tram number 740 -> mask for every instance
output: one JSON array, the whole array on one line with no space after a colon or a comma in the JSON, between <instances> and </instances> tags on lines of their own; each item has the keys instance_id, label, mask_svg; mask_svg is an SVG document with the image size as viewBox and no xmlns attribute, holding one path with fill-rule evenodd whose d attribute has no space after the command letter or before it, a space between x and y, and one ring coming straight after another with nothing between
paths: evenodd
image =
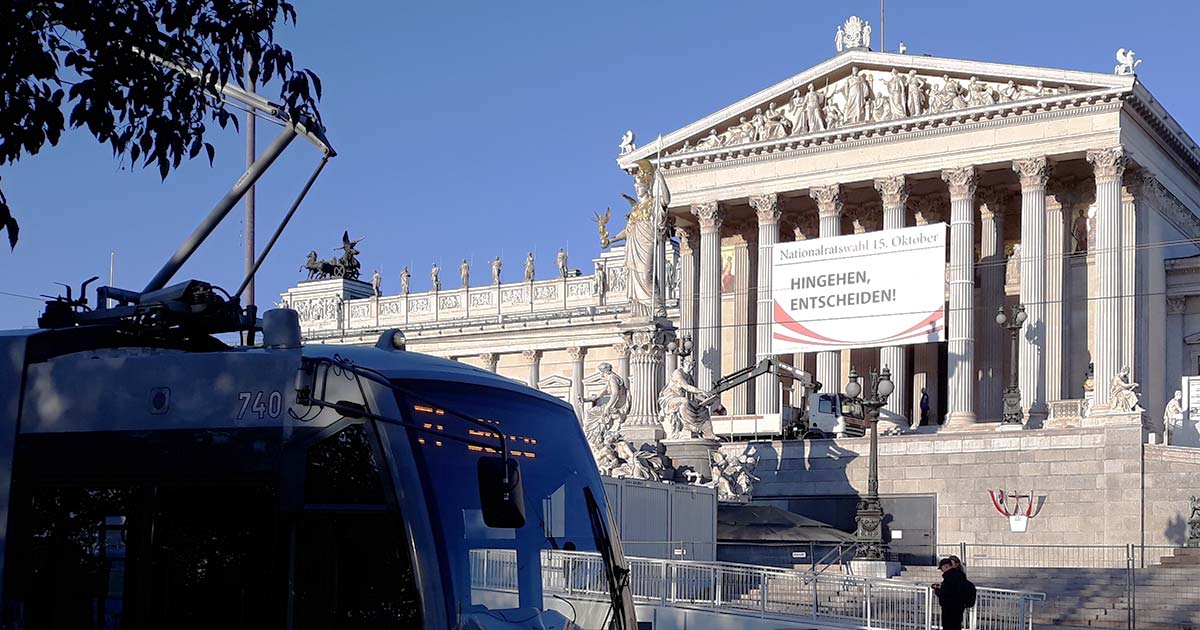
<instances>
[{"instance_id":1,"label":"tram number 740","mask_svg":"<svg viewBox=\"0 0 1200 630\"><path fill-rule=\"evenodd\" d=\"M238 396L240 403L240 408L237 415L237 420L244 420L249 412L259 419L270 418L278 418L282 411L283 396L281 392L276 390L268 393L263 391L249 392L240 392Z\"/></svg>"}]
</instances>

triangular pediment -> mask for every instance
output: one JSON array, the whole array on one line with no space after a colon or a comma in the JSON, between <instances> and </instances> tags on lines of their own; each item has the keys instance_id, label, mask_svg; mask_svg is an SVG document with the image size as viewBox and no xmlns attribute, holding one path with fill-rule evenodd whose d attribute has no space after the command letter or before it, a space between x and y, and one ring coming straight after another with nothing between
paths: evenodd
<instances>
[{"instance_id":1,"label":"triangular pediment","mask_svg":"<svg viewBox=\"0 0 1200 630\"><path fill-rule=\"evenodd\" d=\"M899 124L1007 108L1044 105L1046 101L1087 99L1132 90L1136 80L1134 75L1115 75L868 51L861 49L847 51L663 137L662 143L653 142L620 155L617 163L624 169L632 168L638 159L655 158L661 149L663 157L702 156L736 147L787 142L794 139L842 133L875 125Z\"/></svg>"}]
</instances>

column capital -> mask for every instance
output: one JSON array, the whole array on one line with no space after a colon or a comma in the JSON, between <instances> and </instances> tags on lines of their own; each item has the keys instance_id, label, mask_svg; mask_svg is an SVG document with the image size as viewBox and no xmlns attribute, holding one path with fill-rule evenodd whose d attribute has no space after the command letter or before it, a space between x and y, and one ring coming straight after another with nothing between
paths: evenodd
<instances>
[{"instance_id":1,"label":"column capital","mask_svg":"<svg viewBox=\"0 0 1200 630\"><path fill-rule=\"evenodd\" d=\"M535 349L527 349L522 351L522 355L525 360L529 362L535 362L540 361L543 356L543 351Z\"/></svg>"},{"instance_id":2,"label":"column capital","mask_svg":"<svg viewBox=\"0 0 1200 630\"><path fill-rule=\"evenodd\" d=\"M941 172L941 179L948 185L951 201L969 199L974 196L976 189L976 174L974 166L946 169Z\"/></svg>"},{"instance_id":3,"label":"column capital","mask_svg":"<svg viewBox=\"0 0 1200 630\"><path fill-rule=\"evenodd\" d=\"M1013 160L1012 168L1018 175L1022 191L1045 191L1052 169L1045 156L1040 156L1023 159Z\"/></svg>"},{"instance_id":4,"label":"column capital","mask_svg":"<svg viewBox=\"0 0 1200 630\"><path fill-rule=\"evenodd\" d=\"M710 201L692 205L691 209L691 213L698 218L701 229L720 229L724 219L724 212L718 201Z\"/></svg>"},{"instance_id":5,"label":"column capital","mask_svg":"<svg viewBox=\"0 0 1200 630\"><path fill-rule=\"evenodd\" d=\"M987 221L994 221L1002 218L1009 194L1007 190L997 187L988 187L978 191L977 199L981 219Z\"/></svg>"},{"instance_id":6,"label":"column capital","mask_svg":"<svg viewBox=\"0 0 1200 630\"><path fill-rule=\"evenodd\" d=\"M756 213L759 224L773 224L778 222L781 216L781 212L779 206L778 194L774 193L759 195L754 195L749 198L749 203Z\"/></svg>"},{"instance_id":7,"label":"column capital","mask_svg":"<svg viewBox=\"0 0 1200 630\"><path fill-rule=\"evenodd\" d=\"M480 353L479 356L480 361L489 366L494 368L498 362L498 353Z\"/></svg>"},{"instance_id":8,"label":"column capital","mask_svg":"<svg viewBox=\"0 0 1200 630\"><path fill-rule=\"evenodd\" d=\"M914 220L916 225L927 225L945 220L946 216L945 199L934 196L925 196L917 198L913 201Z\"/></svg>"},{"instance_id":9,"label":"column capital","mask_svg":"<svg viewBox=\"0 0 1200 630\"><path fill-rule=\"evenodd\" d=\"M884 208L891 208L902 207L906 205L909 197L909 188L905 175L898 175L896 176L877 178L874 181L874 186L881 198L882 204Z\"/></svg>"},{"instance_id":10,"label":"column capital","mask_svg":"<svg viewBox=\"0 0 1200 630\"><path fill-rule=\"evenodd\" d=\"M846 206L844 212L851 221L854 233L858 234L881 229L883 221L882 210L878 203L870 202L862 204L857 204Z\"/></svg>"},{"instance_id":11,"label":"column capital","mask_svg":"<svg viewBox=\"0 0 1200 630\"><path fill-rule=\"evenodd\" d=\"M646 330L636 330L626 334L628 351L632 354L642 356L661 355L665 349L663 345L659 342L659 337L653 329Z\"/></svg>"},{"instance_id":12,"label":"column capital","mask_svg":"<svg viewBox=\"0 0 1200 630\"><path fill-rule=\"evenodd\" d=\"M587 353L588 347L574 346L566 348L566 350L571 358L576 361L580 361L584 359Z\"/></svg>"},{"instance_id":13,"label":"column capital","mask_svg":"<svg viewBox=\"0 0 1200 630\"><path fill-rule=\"evenodd\" d=\"M815 238L818 232L818 220L816 215L812 214L792 214L785 218L789 228L793 234L794 240L799 241Z\"/></svg>"},{"instance_id":14,"label":"column capital","mask_svg":"<svg viewBox=\"0 0 1200 630\"><path fill-rule=\"evenodd\" d=\"M1166 298L1166 306L1168 314L1183 314L1186 310L1186 296L1170 296Z\"/></svg>"},{"instance_id":15,"label":"column capital","mask_svg":"<svg viewBox=\"0 0 1200 630\"><path fill-rule=\"evenodd\" d=\"M612 348L615 353L620 357L628 357L630 352L630 348L629 343L623 341L612 344Z\"/></svg>"},{"instance_id":16,"label":"column capital","mask_svg":"<svg viewBox=\"0 0 1200 630\"><path fill-rule=\"evenodd\" d=\"M699 228L691 226L675 226L675 234L680 240L680 244L681 248L694 251L697 249L699 242Z\"/></svg>"},{"instance_id":17,"label":"column capital","mask_svg":"<svg viewBox=\"0 0 1200 630\"><path fill-rule=\"evenodd\" d=\"M819 216L822 218L840 216L843 210L843 205L840 195L840 184L831 184L823 186L814 186L809 189L809 196L816 201L818 208Z\"/></svg>"},{"instance_id":18,"label":"column capital","mask_svg":"<svg viewBox=\"0 0 1200 630\"><path fill-rule=\"evenodd\" d=\"M1094 174L1097 183L1107 181L1120 180L1127 166L1128 158L1122 146L1118 146L1103 149L1087 150L1086 159L1093 166Z\"/></svg>"}]
</instances>

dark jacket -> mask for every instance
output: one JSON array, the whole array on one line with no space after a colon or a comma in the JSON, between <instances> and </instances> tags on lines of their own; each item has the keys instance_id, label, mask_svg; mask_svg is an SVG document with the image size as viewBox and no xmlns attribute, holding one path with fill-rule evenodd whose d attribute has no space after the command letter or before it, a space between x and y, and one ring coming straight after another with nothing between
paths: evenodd
<instances>
[{"instance_id":1,"label":"dark jacket","mask_svg":"<svg viewBox=\"0 0 1200 630\"><path fill-rule=\"evenodd\" d=\"M939 589L934 590L943 610L962 610L972 605L970 591L974 590L972 585L967 579L965 574L961 569L955 568L943 573L943 581Z\"/></svg>"}]
</instances>

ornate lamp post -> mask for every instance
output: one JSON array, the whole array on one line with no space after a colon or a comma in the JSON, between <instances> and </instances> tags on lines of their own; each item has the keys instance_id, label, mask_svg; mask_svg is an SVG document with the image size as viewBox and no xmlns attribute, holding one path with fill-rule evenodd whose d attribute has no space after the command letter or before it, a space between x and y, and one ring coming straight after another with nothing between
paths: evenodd
<instances>
[{"instance_id":1,"label":"ornate lamp post","mask_svg":"<svg viewBox=\"0 0 1200 630\"><path fill-rule=\"evenodd\" d=\"M1024 306L1019 303L1012 307L1011 316L1005 314L1003 305L999 307L995 319L1000 326L1009 329L1011 340L1011 360L1009 385L1005 388L1003 396L1003 408L1002 425L1020 427L1023 423L1023 414L1021 404L1021 394L1018 383L1018 368L1019 364L1018 347L1018 334L1027 318Z\"/></svg>"},{"instance_id":2,"label":"ornate lamp post","mask_svg":"<svg viewBox=\"0 0 1200 630\"><path fill-rule=\"evenodd\" d=\"M843 408L843 414L868 421L870 429L869 473L867 496L859 500L856 513L857 530L855 534L858 545L856 559L867 560L885 560L882 533L883 510L878 495L878 440L877 427L879 412L894 389L889 368L885 366L880 373L872 369L870 373L870 390L865 398L860 397L864 390L858 380L859 376L852 366L845 389L846 398Z\"/></svg>"}]
</instances>

